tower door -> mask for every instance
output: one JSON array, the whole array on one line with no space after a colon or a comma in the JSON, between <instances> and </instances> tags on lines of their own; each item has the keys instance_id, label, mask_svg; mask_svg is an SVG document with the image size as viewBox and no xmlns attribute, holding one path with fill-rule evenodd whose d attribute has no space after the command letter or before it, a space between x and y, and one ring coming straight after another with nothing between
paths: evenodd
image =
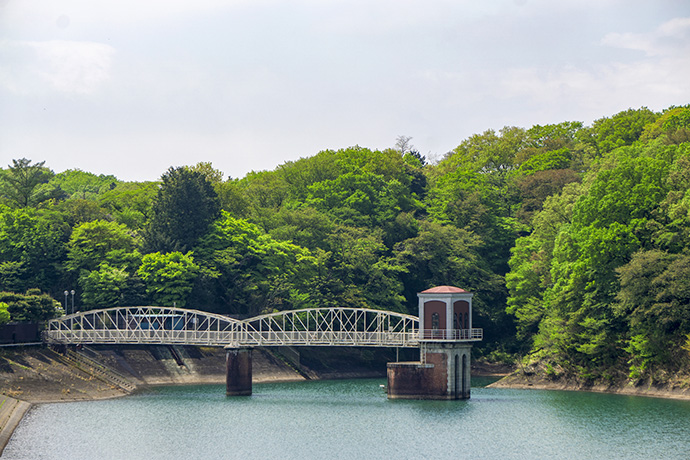
<instances>
[{"instance_id":1,"label":"tower door","mask_svg":"<svg viewBox=\"0 0 690 460\"><path fill-rule=\"evenodd\" d=\"M446 320L446 305L444 302L436 301L429 301L424 304L424 337L437 339L441 338L445 338Z\"/></svg>"}]
</instances>

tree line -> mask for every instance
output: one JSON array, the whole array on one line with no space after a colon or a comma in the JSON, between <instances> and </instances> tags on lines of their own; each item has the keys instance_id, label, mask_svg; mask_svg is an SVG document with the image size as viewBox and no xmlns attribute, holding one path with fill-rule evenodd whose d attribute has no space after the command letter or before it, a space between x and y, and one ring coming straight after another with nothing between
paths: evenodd
<instances>
[{"instance_id":1,"label":"tree line","mask_svg":"<svg viewBox=\"0 0 690 460\"><path fill-rule=\"evenodd\" d=\"M564 122L528 128L508 127L470 136L433 165L402 135L393 149L373 150L358 146L323 152L233 180L206 162L168 169L157 182L128 182L79 170L55 173L43 163L19 158L0 172L0 320L44 320L58 314L65 290L75 289L77 311L123 305L174 305L242 317L281 310L325 306L376 308L416 314L418 292L434 285L455 285L475 293L475 324L484 328L488 351L521 355L545 364L550 374L612 380L622 373L636 379L687 369L690 326L690 224L690 106L655 112L645 108L627 110L591 123Z\"/></svg>"}]
</instances>

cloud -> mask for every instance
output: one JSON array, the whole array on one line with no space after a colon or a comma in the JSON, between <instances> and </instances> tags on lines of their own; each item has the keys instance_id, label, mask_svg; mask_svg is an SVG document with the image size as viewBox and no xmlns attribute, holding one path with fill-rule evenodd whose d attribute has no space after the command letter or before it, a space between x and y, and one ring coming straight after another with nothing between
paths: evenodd
<instances>
[{"instance_id":1,"label":"cloud","mask_svg":"<svg viewBox=\"0 0 690 460\"><path fill-rule=\"evenodd\" d=\"M688 102L690 79L688 9L674 0L562 0L497 0L489 3L466 0L434 0L422 3L415 0L200 0L193 2L178 0L99 2L76 0L0 0L0 156L34 156L56 168L79 168L139 179L158 177L170 164L194 163L198 159L209 160L235 178L251 169L264 169L320 150L357 144L375 148L392 146L397 135L410 135L423 153L446 152L472 133L508 125L526 126L569 120L589 121L632 107L647 106L655 110Z\"/></svg>"},{"instance_id":2,"label":"cloud","mask_svg":"<svg viewBox=\"0 0 690 460\"><path fill-rule=\"evenodd\" d=\"M562 107L578 108L595 116L630 107L651 106L658 108L680 103L690 94L690 84L686 77L690 69L690 63L683 59L662 59L658 60L643 60L627 63L620 62L603 65L590 69L573 67L545 71L537 68L513 69L506 74L501 83L501 93L507 99L528 97L525 110L531 107L552 108L556 114Z\"/></svg>"},{"instance_id":3,"label":"cloud","mask_svg":"<svg viewBox=\"0 0 690 460\"><path fill-rule=\"evenodd\" d=\"M112 61L115 50L110 46L101 43L78 41L52 40L48 41L5 41L0 44L0 59L6 63L5 68L0 74L0 85L14 93L27 94L43 93L47 91L56 91L64 93L89 94L94 92L109 78Z\"/></svg>"},{"instance_id":4,"label":"cloud","mask_svg":"<svg viewBox=\"0 0 690 460\"><path fill-rule=\"evenodd\" d=\"M686 52L690 49L690 17L684 17L682 18L675 18L662 24L654 31L647 33L612 33L608 34L602 39L601 43L606 46L633 50L642 51L648 56L657 56L676 55L680 49Z\"/></svg>"},{"instance_id":5,"label":"cloud","mask_svg":"<svg viewBox=\"0 0 690 460\"><path fill-rule=\"evenodd\" d=\"M79 0L33 0L29 1L17 0L4 0L6 4L4 8L0 0L0 11L6 18L7 28L11 29L16 24L21 24L26 29L41 33L51 26L79 27L80 24L90 24L99 27L112 24L123 27L133 24L185 19L200 14L215 13L239 8L268 6L279 2L279 0L196 0L192 2L185 0L122 0L115 2L98 2Z\"/></svg>"},{"instance_id":6,"label":"cloud","mask_svg":"<svg viewBox=\"0 0 690 460\"><path fill-rule=\"evenodd\" d=\"M609 33L601 41L601 45L645 52L642 56L621 54L614 60L604 63L592 63L583 62L560 66L546 66L518 67L508 69L501 78L498 93L506 100L526 100L525 110L541 111L546 118L558 113L561 107L568 107L574 112L599 116L632 107L647 106L654 109L661 109L673 104L686 103L690 90L690 80L686 77L690 72L690 18L678 18L665 22L648 33Z\"/></svg>"}]
</instances>

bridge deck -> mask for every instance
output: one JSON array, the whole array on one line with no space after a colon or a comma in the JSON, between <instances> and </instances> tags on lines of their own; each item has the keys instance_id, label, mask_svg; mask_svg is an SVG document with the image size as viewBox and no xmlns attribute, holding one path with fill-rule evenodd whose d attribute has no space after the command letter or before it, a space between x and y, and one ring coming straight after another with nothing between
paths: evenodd
<instances>
[{"instance_id":1,"label":"bridge deck","mask_svg":"<svg viewBox=\"0 0 690 460\"><path fill-rule=\"evenodd\" d=\"M278 333L251 333L180 331L94 330L56 331L45 331L44 336L48 342L70 344L168 344L237 347L268 346L357 346L380 347L416 347L419 343L419 336L418 332L396 333L340 332L308 331L298 331Z\"/></svg>"}]
</instances>

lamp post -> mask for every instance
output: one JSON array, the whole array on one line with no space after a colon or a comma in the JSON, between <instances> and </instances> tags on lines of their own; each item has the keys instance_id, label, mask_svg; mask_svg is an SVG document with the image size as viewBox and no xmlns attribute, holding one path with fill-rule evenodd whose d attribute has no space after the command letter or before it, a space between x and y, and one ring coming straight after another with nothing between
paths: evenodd
<instances>
[{"instance_id":1,"label":"lamp post","mask_svg":"<svg viewBox=\"0 0 690 460\"><path fill-rule=\"evenodd\" d=\"M67 303L67 298L69 293L66 289L64 292L65 299L64 306L64 310L66 316L68 314Z\"/></svg>"},{"instance_id":2,"label":"lamp post","mask_svg":"<svg viewBox=\"0 0 690 460\"><path fill-rule=\"evenodd\" d=\"M73 315L75 311L74 306L74 300L75 290L71 290L70 292L72 296L72 313Z\"/></svg>"}]
</instances>

